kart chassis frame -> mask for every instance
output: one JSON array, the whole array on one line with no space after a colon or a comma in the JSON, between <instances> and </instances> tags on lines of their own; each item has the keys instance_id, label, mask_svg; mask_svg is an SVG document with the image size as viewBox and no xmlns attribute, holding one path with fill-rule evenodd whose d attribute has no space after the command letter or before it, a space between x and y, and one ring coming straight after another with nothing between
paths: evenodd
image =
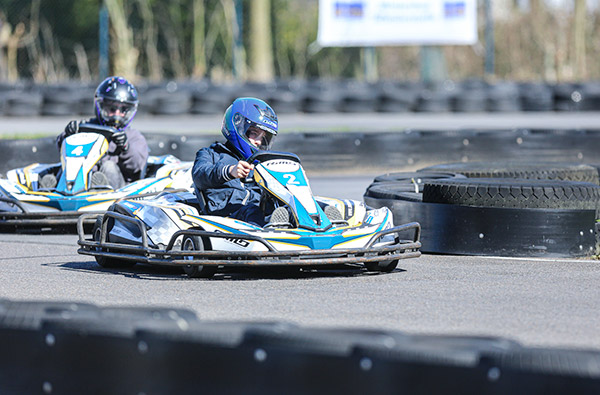
<instances>
[{"instance_id":1,"label":"kart chassis frame","mask_svg":"<svg viewBox=\"0 0 600 395\"><path fill-rule=\"evenodd\" d=\"M149 246L146 225L139 219L110 211L102 216L100 240L85 239L83 222L97 219L98 215L88 214L81 215L78 220L79 254L98 256L141 263L174 266L189 265L253 266L258 265L326 265L357 264L420 257L420 225L414 222L401 225L375 233L363 248L311 250L277 251L269 241L254 235L233 234L212 232L193 229L181 230L174 232L166 248L153 248ZM241 239L260 243L266 247L268 251L230 251L216 250L184 251L177 249L176 240L184 235L197 236L203 238ZM138 227L141 235L141 245L107 242L108 218L128 222ZM373 246L381 237L395 233L394 244L375 247ZM400 233L413 231L412 239L408 240L400 239Z\"/></svg>"}]
</instances>

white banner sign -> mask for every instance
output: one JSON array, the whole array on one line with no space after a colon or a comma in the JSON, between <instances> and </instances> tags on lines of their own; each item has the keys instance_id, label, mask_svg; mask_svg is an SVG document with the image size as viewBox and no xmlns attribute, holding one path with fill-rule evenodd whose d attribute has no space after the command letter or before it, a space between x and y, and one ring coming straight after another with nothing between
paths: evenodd
<instances>
[{"instance_id":1,"label":"white banner sign","mask_svg":"<svg viewBox=\"0 0 600 395\"><path fill-rule=\"evenodd\" d=\"M455 44L470 45L477 42L477 0L319 0L319 13L318 42L320 46L375 46L398 45L432 45Z\"/></svg>"}]
</instances>

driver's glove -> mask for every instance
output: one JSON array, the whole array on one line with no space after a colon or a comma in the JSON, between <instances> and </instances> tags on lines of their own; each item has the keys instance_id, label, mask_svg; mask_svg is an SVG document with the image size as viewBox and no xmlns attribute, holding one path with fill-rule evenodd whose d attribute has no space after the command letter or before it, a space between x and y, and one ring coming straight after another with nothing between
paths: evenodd
<instances>
[{"instance_id":1,"label":"driver's glove","mask_svg":"<svg viewBox=\"0 0 600 395\"><path fill-rule=\"evenodd\" d=\"M128 144L127 137L125 133L125 131L118 131L113 134L112 138L116 145L123 151L127 151L128 149Z\"/></svg>"},{"instance_id":2,"label":"driver's glove","mask_svg":"<svg viewBox=\"0 0 600 395\"><path fill-rule=\"evenodd\" d=\"M65 134L67 137L74 134L78 132L79 126L79 122L75 120L71 120L66 126L64 132L65 130Z\"/></svg>"}]
</instances>

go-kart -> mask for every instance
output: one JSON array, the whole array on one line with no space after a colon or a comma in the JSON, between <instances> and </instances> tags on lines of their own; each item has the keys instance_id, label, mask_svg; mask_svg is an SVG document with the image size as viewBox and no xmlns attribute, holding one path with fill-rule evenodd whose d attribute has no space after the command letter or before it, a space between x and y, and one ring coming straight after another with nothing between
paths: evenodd
<instances>
[{"instance_id":1,"label":"go-kart","mask_svg":"<svg viewBox=\"0 0 600 395\"><path fill-rule=\"evenodd\" d=\"M171 155L148 157L144 178L115 190L93 171L102 157L107 154L109 142L116 130L110 127L84 123L79 128L80 132L67 137L64 141L61 151L61 162L52 164L34 164L8 171L5 179L0 179L0 228L75 226L80 214L84 212L102 213L117 199L125 197L139 197L158 193L168 188L192 188L191 171L192 162L183 162ZM45 182L48 178L53 179L52 183Z\"/></svg>"},{"instance_id":2,"label":"go-kart","mask_svg":"<svg viewBox=\"0 0 600 395\"><path fill-rule=\"evenodd\" d=\"M212 277L218 269L230 266L264 265L279 266L341 265L364 266L370 271L390 272L395 269L400 259L420 256L420 224L411 223L393 227L392 212L388 208L368 209L362 202L313 196L305 173L297 156L289 153L260 151L248 160L255 165L252 178L262 189L261 206L286 207L288 214L285 222L270 222L262 227L235 219L205 214L203 193L199 197L191 192L167 192L142 201L125 199L117 202L102 216L82 216L78 225L80 254L94 256L99 266L116 268L132 266L138 263L181 266L189 277ZM90 217L96 219L92 238L86 240L81 222Z\"/></svg>"}]
</instances>

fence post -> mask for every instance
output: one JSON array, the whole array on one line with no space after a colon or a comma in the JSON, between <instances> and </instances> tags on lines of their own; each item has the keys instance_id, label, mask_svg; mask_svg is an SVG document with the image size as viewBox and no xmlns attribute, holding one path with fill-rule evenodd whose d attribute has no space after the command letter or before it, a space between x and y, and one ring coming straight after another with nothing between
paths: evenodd
<instances>
[{"instance_id":1,"label":"fence post","mask_svg":"<svg viewBox=\"0 0 600 395\"><path fill-rule=\"evenodd\" d=\"M488 77L493 77L495 73L495 54L494 29L494 25L491 0L485 0L485 75Z\"/></svg>"},{"instance_id":2,"label":"fence post","mask_svg":"<svg viewBox=\"0 0 600 395\"><path fill-rule=\"evenodd\" d=\"M234 10L235 10L235 21L236 26L233 26L233 46L232 72L234 79L238 80L243 74L244 65L243 64L244 60L243 53L243 6L241 0L235 0Z\"/></svg>"},{"instance_id":3,"label":"fence post","mask_svg":"<svg viewBox=\"0 0 600 395\"><path fill-rule=\"evenodd\" d=\"M433 83L442 81L447 79L447 73L445 59L443 49L438 46L422 46L420 50L421 66L421 80L426 83Z\"/></svg>"},{"instance_id":4,"label":"fence post","mask_svg":"<svg viewBox=\"0 0 600 395\"><path fill-rule=\"evenodd\" d=\"M106 5L103 0L100 10L99 15L99 79L101 80L108 77L109 71L109 19L108 10Z\"/></svg>"}]
</instances>

